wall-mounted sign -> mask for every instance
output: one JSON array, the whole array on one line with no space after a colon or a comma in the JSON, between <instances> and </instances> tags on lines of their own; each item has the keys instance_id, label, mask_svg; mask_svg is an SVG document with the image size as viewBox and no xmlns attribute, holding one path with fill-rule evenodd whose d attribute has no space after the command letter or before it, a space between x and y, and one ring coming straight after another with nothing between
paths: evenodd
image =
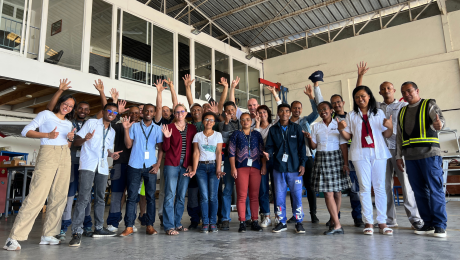
<instances>
[{"instance_id":1,"label":"wall-mounted sign","mask_svg":"<svg viewBox=\"0 0 460 260\"><path fill-rule=\"evenodd\" d=\"M51 25L51 36L52 36L61 32L62 28L62 19L56 22Z\"/></svg>"}]
</instances>

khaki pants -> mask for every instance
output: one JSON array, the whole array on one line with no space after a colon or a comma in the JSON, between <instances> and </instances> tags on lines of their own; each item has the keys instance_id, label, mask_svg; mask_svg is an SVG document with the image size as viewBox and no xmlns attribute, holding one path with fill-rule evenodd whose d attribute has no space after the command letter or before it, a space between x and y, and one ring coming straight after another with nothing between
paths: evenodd
<instances>
[{"instance_id":1,"label":"khaki pants","mask_svg":"<svg viewBox=\"0 0 460 260\"><path fill-rule=\"evenodd\" d=\"M27 239L36 218L40 212L47 198L48 198L46 217L44 223L42 236L54 236L60 233L61 219L66 203L70 179L71 165L71 161L70 150L67 145L62 146L42 145L39 150L36 167L30 184L29 193L24 201L16 218L9 237L16 240L22 241Z\"/></svg>"}]
</instances>

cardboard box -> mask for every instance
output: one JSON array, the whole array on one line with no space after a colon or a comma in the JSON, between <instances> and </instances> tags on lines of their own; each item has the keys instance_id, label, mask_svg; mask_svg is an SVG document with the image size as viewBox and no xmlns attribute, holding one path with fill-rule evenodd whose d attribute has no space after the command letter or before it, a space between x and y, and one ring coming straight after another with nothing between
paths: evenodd
<instances>
[{"instance_id":1,"label":"cardboard box","mask_svg":"<svg viewBox=\"0 0 460 260\"><path fill-rule=\"evenodd\" d=\"M4 168L16 166L21 166L26 165L26 161L22 160L13 160L9 161L2 161L0 164L0 168Z\"/></svg>"}]
</instances>

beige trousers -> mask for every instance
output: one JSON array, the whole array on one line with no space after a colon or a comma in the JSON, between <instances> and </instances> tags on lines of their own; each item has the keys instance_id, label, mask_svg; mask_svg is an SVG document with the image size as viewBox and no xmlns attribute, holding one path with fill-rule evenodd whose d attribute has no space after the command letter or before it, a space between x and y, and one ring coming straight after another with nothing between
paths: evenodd
<instances>
[{"instance_id":1,"label":"beige trousers","mask_svg":"<svg viewBox=\"0 0 460 260\"><path fill-rule=\"evenodd\" d=\"M31 181L28 195L24 201L16 218L9 237L19 241L27 240L29 234L37 217L41 210L48 197L46 216L43 228L42 236L54 236L60 233L61 219L67 200L67 195L70 181L71 161L70 150L67 145L62 146L42 145L41 144L37 159L37 163Z\"/></svg>"}]
</instances>

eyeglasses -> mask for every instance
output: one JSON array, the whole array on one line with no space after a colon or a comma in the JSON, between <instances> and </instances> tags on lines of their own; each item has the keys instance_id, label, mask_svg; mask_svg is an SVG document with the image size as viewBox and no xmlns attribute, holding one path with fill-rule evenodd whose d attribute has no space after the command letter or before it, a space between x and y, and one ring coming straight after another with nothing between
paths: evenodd
<instances>
[{"instance_id":1,"label":"eyeglasses","mask_svg":"<svg viewBox=\"0 0 460 260\"><path fill-rule=\"evenodd\" d=\"M64 102L62 104L71 109L73 109L74 106L68 104Z\"/></svg>"},{"instance_id":2,"label":"eyeglasses","mask_svg":"<svg viewBox=\"0 0 460 260\"><path fill-rule=\"evenodd\" d=\"M206 122L211 122L212 123L216 121L213 119L209 119L207 118L203 120Z\"/></svg>"},{"instance_id":3,"label":"eyeglasses","mask_svg":"<svg viewBox=\"0 0 460 260\"><path fill-rule=\"evenodd\" d=\"M110 114L116 115L119 113L115 111L114 111L107 109L109 110L105 110Z\"/></svg>"},{"instance_id":4,"label":"eyeglasses","mask_svg":"<svg viewBox=\"0 0 460 260\"><path fill-rule=\"evenodd\" d=\"M187 112L183 110L179 111L176 111L175 114L178 115L185 113Z\"/></svg>"},{"instance_id":5,"label":"eyeglasses","mask_svg":"<svg viewBox=\"0 0 460 260\"><path fill-rule=\"evenodd\" d=\"M319 109L318 112L325 112L329 109L324 108L326 109Z\"/></svg>"},{"instance_id":6,"label":"eyeglasses","mask_svg":"<svg viewBox=\"0 0 460 260\"><path fill-rule=\"evenodd\" d=\"M249 122L253 120L249 118L246 119L240 119L241 122L245 122L245 121Z\"/></svg>"}]
</instances>

